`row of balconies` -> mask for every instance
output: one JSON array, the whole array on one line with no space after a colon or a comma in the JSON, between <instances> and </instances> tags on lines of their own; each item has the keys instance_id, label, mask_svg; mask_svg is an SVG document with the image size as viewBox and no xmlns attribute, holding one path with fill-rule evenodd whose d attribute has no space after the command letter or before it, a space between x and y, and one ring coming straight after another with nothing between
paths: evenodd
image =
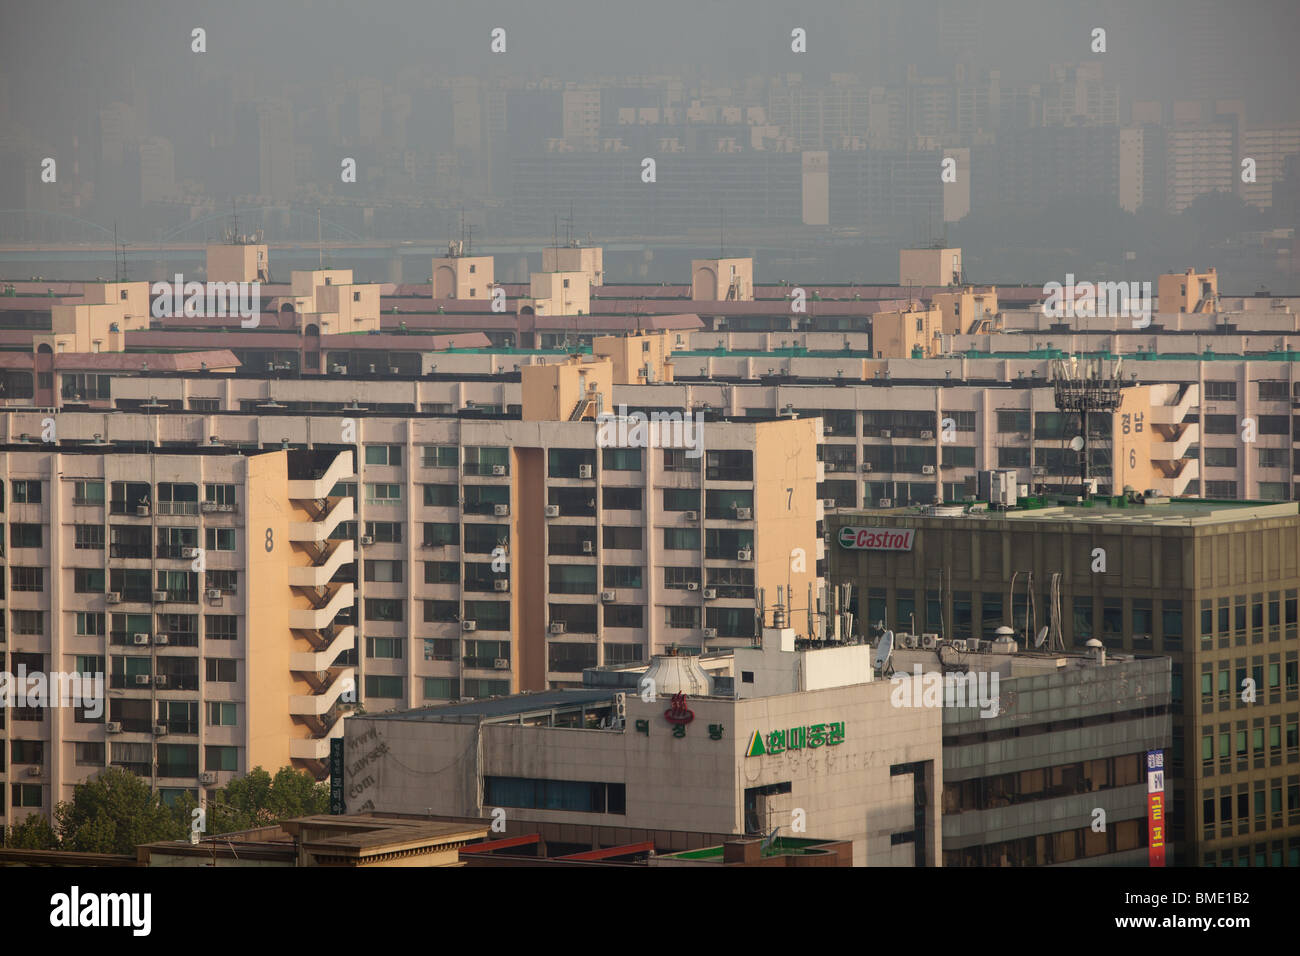
<instances>
[{"instance_id":1,"label":"row of balconies","mask_svg":"<svg viewBox=\"0 0 1300 956\"><path fill-rule=\"evenodd\" d=\"M154 516L191 516L238 513L238 505L206 501L184 502L159 502L152 504L138 504L134 505L118 500L106 502L101 499L80 499L74 498L72 503L77 506L100 507L109 506L109 512L112 516L147 518Z\"/></svg>"},{"instance_id":2,"label":"row of balconies","mask_svg":"<svg viewBox=\"0 0 1300 956\"><path fill-rule=\"evenodd\" d=\"M150 591L141 589L118 592L106 592L105 603L109 605L140 603L166 603L199 604L200 600L197 591L177 591L158 589ZM225 595L232 595L236 592L215 588L204 589L204 598L210 606L223 606Z\"/></svg>"},{"instance_id":3,"label":"row of balconies","mask_svg":"<svg viewBox=\"0 0 1300 956\"><path fill-rule=\"evenodd\" d=\"M203 786L216 785L218 778L216 771L201 771L189 772L189 768L180 768L165 764L115 762L112 766L121 768L141 777L150 777L155 776L175 782L187 782L196 780ZM42 778L46 775L44 765L28 765L22 775L31 778ZM155 729L154 736L161 736ZM19 775L16 769L14 775Z\"/></svg>"},{"instance_id":4,"label":"row of balconies","mask_svg":"<svg viewBox=\"0 0 1300 956\"><path fill-rule=\"evenodd\" d=\"M116 673L109 676L109 689L122 690L150 687L172 691L198 691L200 686L198 674L143 674L129 675Z\"/></svg>"}]
</instances>

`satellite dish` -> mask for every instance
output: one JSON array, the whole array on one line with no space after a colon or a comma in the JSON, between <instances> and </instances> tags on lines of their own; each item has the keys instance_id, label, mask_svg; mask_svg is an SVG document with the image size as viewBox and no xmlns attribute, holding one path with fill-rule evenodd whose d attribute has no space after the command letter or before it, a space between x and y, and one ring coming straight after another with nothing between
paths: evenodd
<instances>
[{"instance_id":1,"label":"satellite dish","mask_svg":"<svg viewBox=\"0 0 1300 956\"><path fill-rule=\"evenodd\" d=\"M891 657L894 644L894 632L888 629L881 638L877 646L874 664L878 668L883 669Z\"/></svg>"},{"instance_id":2,"label":"satellite dish","mask_svg":"<svg viewBox=\"0 0 1300 956\"><path fill-rule=\"evenodd\" d=\"M1049 630L1048 626L1045 625L1041 627L1036 636L1034 644L1035 647L1041 647L1044 643L1047 637Z\"/></svg>"},{"instance_id":3,"label":"satellite dish","mask_svg":"<svg viewBox=\"0 0 1300 956\"><path fill-rule=\"evenodd\" d=\"M1082 436L1076 435L1070 440L1069 447L1075 452L1082 450L1084 446L1084 440Z\"/></svg>"}]
</instances>

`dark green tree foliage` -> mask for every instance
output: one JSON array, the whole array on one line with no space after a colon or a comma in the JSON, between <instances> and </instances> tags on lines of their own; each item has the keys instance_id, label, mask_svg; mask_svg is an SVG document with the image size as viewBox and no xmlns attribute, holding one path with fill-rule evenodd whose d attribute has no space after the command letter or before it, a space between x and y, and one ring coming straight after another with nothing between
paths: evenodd
<instances>
[{"instance_id":1,"label":"dark green tree foliage","mask_svg":"<svg viewBox=\"0 0 1300 956\"><path fill-rule=\"evenodd\" d=\"M109 768L95 778L76 786L72 800L58 804L54 814L60 839L59 848L71 851L134 854L138 845L157 841L183 838L187 831L144 780L121 768Z\"/></svg>"},{"instance_id":2,"label":"dark green tree foliage","mask_svg":"<svg viewBox=\"0 0 1300 956\"><path fill-rule=\"evenodd\" d=\"M57 835L46 817L40 813L32 813L22 823L8 828L4 843L5 847L35 850L58 849Z\"/></svg>"},{"instance_id":3,"label":"dark green tree foliage","mask_svg":"<svg viewBox=\"0 0 1300 956\"><path fill-rule=\"evenodd\" d=\"M327 785L317 782L308 774L286 766L280 769L273 777L259 765L244 777L235 779L212 796L206 807L206 835L236 832L274 825L282 820L329 812L329 791ZM197 804L188 795L176 803L175 812L188 833L192 811Z\"/></svg>"},{"instance_id":4,"label":"dark green tree foliage","mask_svg":"<svg viewBox=\"0 0 1300 956\"><path fill-rule=\"evenodd\" d=\"M60 850L134 855L139 844L189 838L197 800L188 792L168 808L143 779L121 768L109 768L94 778L76 786L72 800L58 804L54 811L55 827L42 814L36 813L6 831L4 845L12 848ZM285 819L329 812L329 786L317 782L308 774L285 766L273 777L259 766L245 777L235 779L209 799L204 836L267 827Z\"/></svg>"}]
</instances>

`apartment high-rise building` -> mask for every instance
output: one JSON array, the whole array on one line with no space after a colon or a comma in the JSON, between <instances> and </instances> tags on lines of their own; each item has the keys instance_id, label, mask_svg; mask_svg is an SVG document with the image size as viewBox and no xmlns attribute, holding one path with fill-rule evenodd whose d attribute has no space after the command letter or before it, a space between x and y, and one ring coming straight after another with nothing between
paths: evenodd
<instances>
[{"instance_id":1,"label":"apartment high-rise building","mask_svg":"<svg viewBox=\"0 0 1300 956\"><path fill-rule=\"evenodd\" d=\"M103 674L106 699L73 707L66 701L4 710L9 804L0 806L9 823L71 797L74 786L107 766L121 766L145 778L166 797L226 782L258 765L277 768L288 763L321 775L330 737L342 732L341 713L355 701L354 626L345 620L353 602L353 583L332 580L340 564L352 561L354 542L329 540L340 522L351 517L351 498L329 498L330 487L354 470L351 452L304 453L231 447L205 440L150 444L126 415L106 433L120 441L81 437L75 424L60 442L30 444L6 434L4 453L6 581L3 640L8 674Z\"/></svg>"}]
</instances>

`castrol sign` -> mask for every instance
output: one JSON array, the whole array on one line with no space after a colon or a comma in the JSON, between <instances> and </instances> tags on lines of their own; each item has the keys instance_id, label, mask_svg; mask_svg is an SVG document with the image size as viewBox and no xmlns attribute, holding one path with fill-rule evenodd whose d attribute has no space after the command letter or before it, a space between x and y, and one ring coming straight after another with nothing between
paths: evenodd
<instances>
[{"instance_id":1,"label":"castrol sign","mask_svg":"<svg viewBox=\"0 0 1300 956\"><path fill-rule=\"evenodd\" d=\"M846 527L840 529L838 536L841 547L848 550L895 551L911 551L915 531L889 528L853 527Z\"/></svg>"}]
</instances>

